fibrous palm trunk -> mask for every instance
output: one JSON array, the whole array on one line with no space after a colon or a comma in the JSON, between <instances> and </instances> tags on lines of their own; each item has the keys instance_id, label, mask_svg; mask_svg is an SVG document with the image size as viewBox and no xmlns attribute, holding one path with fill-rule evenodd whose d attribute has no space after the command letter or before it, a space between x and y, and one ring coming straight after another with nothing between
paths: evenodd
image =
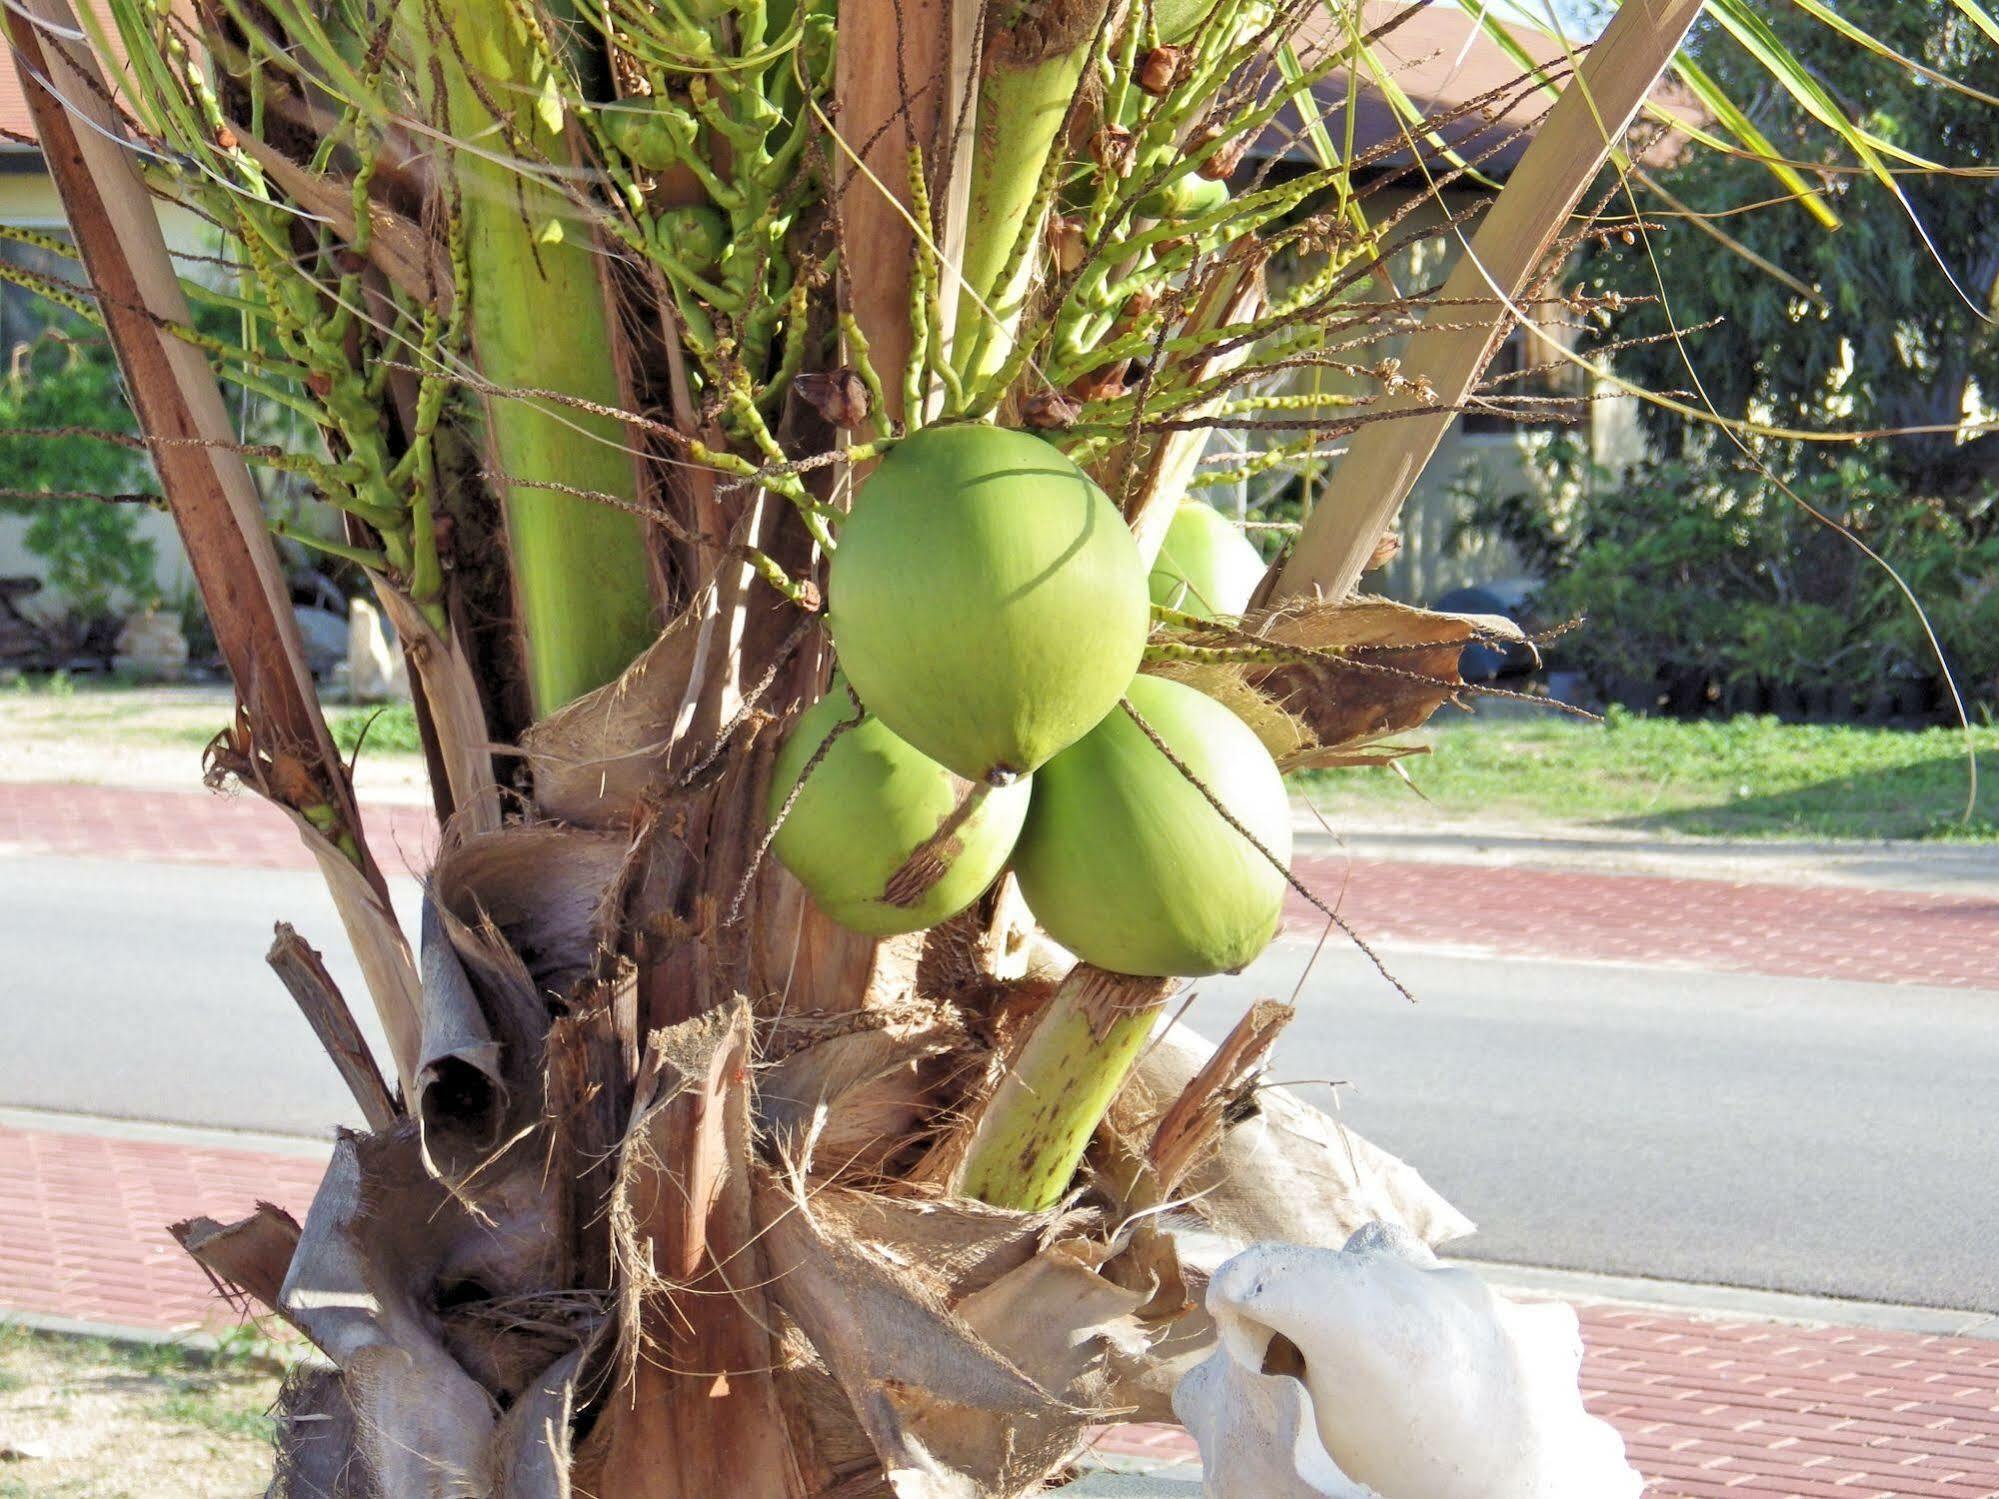
<instances>
[{"instance_id":1,"label":"fibrous palm trunk","mask_svg":"<svg viewBox=\"0 0 1999 1499\"><path fill-rule=\"evenodd\" d=\"M126 121L56 0L9 11L53 169L244 704L211 758L287 808L326 867L390 1041L394 1094L340 1045L372 1132L344 1137L310 1215L184 1225L190 1250L309 1337L331 1360L286 1393L277 1492L300 1495L946 1496L1029 1492L1063 1470L1091 1420L1165 1413L1172 1372L1202 1341L1198 1280L1157 1213L1177 1199L1220 1235L1336 1244L1361 1221L1391 1220L1434 1242L1466 1226L1409 1171L1255 1078L1284 1011L1260 1007L1217 1053L1155 1022L1169 984L1069 963L1038 937L1008 882L931 930L878 941L834 925L765 853L770 766L785 725L825 690L832 661L820 610L826 552L857 479L893 440L933 419L1025 422L1070 448L1153 548L1211 425L1259 408L1252 383L1386 315L1353 295L1384 248L1350 234L1352 162L1240 185L1231 211L1167 224L1141 201L1249 139L1367 42L1343 16L1282 74L1306 7L904 4L472 5L111 7L139 83ZM343 513L335 550L366 568L407 649L445 829L414 954L402 935L302 669L269 534L211 367L307 409L327 453L279 456ZM1394 499L1357 530L1321 508L1271 610L1233 625L1164 613L1153 665L1230 701L1292 764L1361 762L1453 692L1457 648L1492 626L1345 597ZM125 140L139 130L177 154L177 186L226 225L256 335L233 349L197 341ZM1535 178L1542 208L1491 301L1512 302L1693 12L1685 3L1621 17L1584 143ZM355 1035L342 998L291 943L280 970L329 1036ZM1310 452L1348 417L1322 410L1298 424ZM1289 290L1266 280L1280 252L1305 262ZM1419 338L1395 389L1427 380ZM1484 354L1451 367L1461 402Z\"/></svg>"}]
</instances>

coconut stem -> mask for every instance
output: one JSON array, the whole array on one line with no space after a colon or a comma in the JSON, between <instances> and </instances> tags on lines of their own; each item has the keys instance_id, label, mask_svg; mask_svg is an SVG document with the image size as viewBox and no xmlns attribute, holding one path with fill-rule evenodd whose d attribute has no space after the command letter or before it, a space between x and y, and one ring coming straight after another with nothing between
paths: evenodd
<instances>
[{"instance_id":1,"label":"coconut stem","mask_svg":"<svg viewBox=\"0 0 1999 1499\"><path fill-rule=\"evenodd\" d=\"M1005 1076L979 1116L961 1171L961 1192L998 1207L1035 1212L1053 1206L1067 1191L1090 1140L1149 1037L1172 980L1116 974L1079 962L1070 972L1009 1060Z\"/></svg>"},{"instance_id":2,"label":"coconut stem","mask_svg":"<svg viewBox=\"0 0 1999 1499\"><path fill-rule=\"evenodd\" d=\"M518 14L461 0L444 0L430 8L410 0L408 30L426 52L441 95L432 102L451 138L479 143L448 154L462 216L461 245L478 371L493 388L553 390L589 403L586 410L559 409L527 398L498 401L488 413L486 439L505 502L509 553L535 711L544 714L614 678L651 642L657 632L645 528L627 508L639 501L637 473L622 424L600 413L623 405L608 349L613 331L598 257L584 213L543 180L531 163L543 157L560 170L571 162L564 132L544 118L539 105L554 62ZM576 497L582 492L613 497L616 507Z\"/></svg>"}]
</instances>

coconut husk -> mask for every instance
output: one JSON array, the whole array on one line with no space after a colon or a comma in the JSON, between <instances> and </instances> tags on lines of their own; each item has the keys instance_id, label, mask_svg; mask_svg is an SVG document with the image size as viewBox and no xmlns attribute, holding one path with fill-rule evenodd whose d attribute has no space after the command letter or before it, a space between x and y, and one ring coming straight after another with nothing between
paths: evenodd
<instances>
[{"instance_id":1,"label":"coconut husk","mask_svg":"<svg viewBox=\"0 0 1999 1499\"><path fill-rule=\"evenodd\" d=\"M1163 677L1191 686L1231 709L1254 733L1279 766L1320 748L1308 723L1250 683L1247 667L1234 664L1214 664L1164 660L1145 664L1144 674Z\"/></svg>"},{"instance_id":2,"label":"coconut husk","mask_svg":"<svg viewBox=\"0 0 1999 1499\"><path fill-rule=\"evenodd\" d=\"M495 1438L495 1499L571 1499L571 1427L577 1401L577 1384L589 1350L577 1347L544 1368L502 1418Z\"/></svg>"},{"instance_id":3,"label":"coconut husk","mask_svg":"<svg viewBox=\"0 0 1999 1499\"><path fill-rule=\"evenodd\" d=\"M288 1211L262 1200L250 1216L225 1225L205 1216L173 1223L168 1230L187 1253L199 1263L215 1285L247 1310L251 1301L272 1312L280 1308L283 1281L300 1239L300 1226Z\"/></svg>"},{"instance_id":4,"label":"coconut husk","mask_svg":"<svg viewBox=\"0 0 1999 1499\"><path fill-rule=\"evenodd\" d=\"M1428 1185L1414 1169L1281 1087L1257 1087L1246 1111L1235 1111L1211 1150L1187 1169L1177 1194L1212 1230L1238 1243L1274 1240L1339 1249L1362 1224L1377 1222L1398 1225L1431 1246L1472 1233L1475 1226ZM1157 1035L1112 1108L1106 1131L1119 1148L1136 1156L1154 1136L1159 1121L1216 1050L1188 1027L1175 1023Z\"/></svg>"},{"instance_id":5,"label":"coconut husk","mask_svg":"<svg viewBox=\"0 0 1999 1499\"><path fill-rule=\"evenodd\" d=\"M415 1167L415 1143L406 1133L388 1137L341 1136L308 1216L281 1294L283 1310L336 1365L353 1424L353 1450L365 1463L378 1493L400 1496L484 1491L496 1413L493 1399L445 1348L429 1310L439 1234L427 1214L451 1207L436 1184Z\"/></svg>"},{"instance_id":6,"label":"coconut husk","mask_svg":"<svg viewBox=\"0 0 1999 1499\"><path fill-rule=\"evenodd\" d=\"M617 838L543 824L484 833L453 832L433 868L424 902L421 959L423 983L415 1107L426 1166L445 1181L461 1182L542 1116L541 1084L551 997L569 994L598 957L607 894L621 865L623 845Z\"/></svg>"},{"instance_id":7,"label":"coconut husk","mask_svg":"<svg viewBox=\"0 0 1999 1499\"><path fill-rule=\"evenodd\" d=\"M1120 1372L1142 1367L1149 1357L1151 1337L1136 1313L1149 1297L1102 1274L1109 1247L1088 1238L1058 1239L989 1286L957 1301L951 1309L974 1333L1044 1389L1059 1395L1064 1406L1026 1413L1001 1425L986 1415L925 1398L913 1424L925 1446L967 1472L988 1475L995 1493L1032 1493L1075 1458L1085 1434L1074 1412L1086 1411L1093 1422L1130 1416L1132 1408L1119 1389Z\"/></svg>"},{"instance_id":8,"label":"coconut husk","mask_svg":"<svg viewBox=\"0 0 1999 1499\"><path fill-rule=\"evenodd\" d=\"M1172 1393L1180 1377L1211 1352L1216 1331L1202 1304L1206 1275L1182 1265L1177 1237L1156 1218L1144 1218L1132 1226L1121 1249L1105 1263L1102 1274L1140 1295L1142 1301L1133 1314L1146 1338L1143 1347L1135 1352L1126 1345L1114 1343L1109 1351L1113 1398L1137 1422L1173 1422Z\"/></svg>"},{"instance_id":9,"label":"coconut husk","mask_svg":"<svg viewBox=\"0 0 1999 1499\"><path fill-rule=\"evenodd\" d=\"M939 1302L950 1307L987 1288L1028 1261L1047 1243L1079 1236L1101 1224L1101 1214L1091 1208L1029 1213L990 1206L972 1199L935 1196L895 1196L833 1184L808 1177L811 1209L817 1226L828 1235L870 1246L913 1276Z\"/></svg>"},{"instance_id":10,"label":"coconut husk","mask_svg":"<svg viewBox=\"0 0 1999 1499\"><path fill-rule=\"evenodd\" d=\"M695 610L677 615L648 650L614 681L562 707L524 730L521 742L533 779L535 804L544 816L580 827L610 829L628 825L639 806L662 782L696 659L698 624Z\"/></svg>"},{"instance_id":11,"label":"coconut husk","mask_svg":"<svg viewBox=\"0 0 1999 1499\"><path fill-rule=\"evenodd\" d=\"M879 1241L860 1240L820 1213L804 1177L761 1171L756 1196L760 1236L772 1269L771 1296L811 1344L814 1355L847 1397L851 1417L867 1435L897 1499L977 1499L1027 1492L1038 1486L1045 1471L1018 1482L983 1461L1004 1454L1008 1431L1066 1424L1079 1438L1088 1416L1008 1360L952 1309L901 1255Z\"/></svg>"},{"instance_id":12,"label":"coconut husk","mask_svg":"<svg viewBox=\"0 0 1999 1499\"><path fill-rule=\"evenodd\" d=\"M424 900L421 956L423 983L422 1040L417 1077L416 1111L424 1162L432 1174L448 1180L462 1179L502 1143L514 1096L503 1070L503 1048L445 923L454 923L471 943L481 938L443 913L428 894ZM513 1009L511 985L496 995L498 1009ZM526 985L525 1002L533 1005L532 985Z\"/></svg>"},{"instance_id":13,"label":"coconut husk","mask_svg":"<svg viewBox=\"0 0 1999 1499\"><path fill-rule=\"evenodd\" d=\"M382 1494L363 1446L357 1440L355 1414L340 1370L321 1365L301 1363L286 1376L273 1409L275 1452L273 1475L264 1499L381 1499Z\"/></svg>"},{"instance_id":14,"label":"coconut husk","mask_svg":"<svg viewBox=\"0 0 1999 1499\"><path fill-rule=\"evenodd\" d=\"M828 951L813 940L829 924L807 905L797 956L773 1002L759 1085L759 1116L778 1133L788 1158L798 1160L807 1131L812 1137L810 1168L814 1175L867 1174L915 1146L939 1147L952 1132L944 1127L976 1085L965 1075L990 1065L984 1033L1008 1007L1045 1000L1066 964L1066 954L1053 959L1023 925L1024 906L1008 880L983 901L934 929L880 942L869 957L866 981L858 991L820 986L825 973L807 958ZM895 1170L893 1186L925 1190L946 1178L928 1163L912 1171ZM841 962L846 948L836 935L830 951Z\"/></svg>"},{"instance_id":15,"label":"coconut husk","mask_svg":"<svg viewBox=\"0 0 1999 1499\"><path fill-rule=\"evenodd\" d=\"M1316 751L1284 768L1337 763L1337 757L1369 752L1390 736L1419 728L1465 684L1457 668L1464 645L1479 641L1525 644L1526 637L1517 625L1502 616L1454 614L1421 609L1375 597L1358 596L1341 603L1284 606L1247 626L1270 643L1343 653L1352 663L1264 668L1251 675L1253 685L1307 723L1317 743Z\"/></svg>"},{"instance_id":16,"label":"coconut husk","mask_svg":"<svg viewBox=\"0 0 1999 1499\"><path fill-rule=\"evenodd\" d=\"M430 874L429 889L440 908L474 930L490 925L501 945L519 957L538 995L566 995L594 966L607 926L606 900L623 870L628 847L626 838L545 823L507 827L495 833L450 836Z\"/></svg>"},{"instance_id":17,"label":"coconut husk","mask_svg":"<svg viewBox=\"0 0 1999 1499\"><path fill-rule=\"evenodd\" d=\"M815 1168L834 1176L874 1175L925 1131L938 1102L939 1061L954 1054L962 1040L962 1029L933 1011L928 1018L897 1019L885 1013L862 1010L820 1022L826 1032L761 1070L758 1082L758 1117L781 1153L798 1154L809 1147ZM793 1022L780 1034L796 1042L809 1022Z\"/></svg>"},{"instance_id":18,"label":"coconut husk","mask_svg":"<svg viewBox=\"0 0 1999 1499\"><path fill-rule=\"evenodd\" d=\"M942 1196L890 1196L812 1180L795 1162L759 1177L758 1212L773 1271L773 1295L811 1345L810 1369L826 1371L848 1397L847 1418L863 1428L889 1474L889 1491L899 1495L995 1496L1034 1493L1074 1458L1089 1424L1138 1408L1126 1386L1151 1365L1150 1346L1189 1301L1175 1274L1170 1289L1137 1256L1120 1265L1120 1249L1100 1238L1104 1220L1094 1207L1024 1213ZM1165 1410L1163 1393L1141 1397L1146 1410ZM821 1409L815 1420L837 1427L841 1412ZM829 1430L821 1450L840 1439Z\"/></svg>"}]
</instances>

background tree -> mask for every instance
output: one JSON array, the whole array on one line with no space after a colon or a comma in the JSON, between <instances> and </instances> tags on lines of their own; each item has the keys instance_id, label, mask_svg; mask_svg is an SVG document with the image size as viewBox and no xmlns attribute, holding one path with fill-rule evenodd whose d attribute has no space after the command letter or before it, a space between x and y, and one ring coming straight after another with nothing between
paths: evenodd
<instances>
[{"instance_id":1,"label":"background tree","mask_svg":"<svg viewBox=\"0 0 1999 1499\"><path fill-rule=\"evenodd\" d=\"M1617 320L1619 335L1658 335L1672 324L1702 330L1684 343L1650 341L1617 354L1618 369L1650 389L1687 387L1688 363L1717 410L1774 425L1821 432L1888 431L1865 449L1868 463L1909 493L1946 498L1967 518L1976 517L1999 475L1999 433L1960 441L1957 430L1981 403L1988 413L1999 393L1999 200L1990 174L1999 161L1999 78L1992 40L1965 10L1948 6L1858 6L1831 0L1832 20L1865 27L1877 45L1863 46L1804 6L1769 6L1766 26L1854 124L1879 138L1894 187L1857 162L1848 142L1777 84L1732 31L1704 21L1689 39L1690 59L1734 99L1778 154L1799 164L1840 227L1830 233L1798 202L1771 202L1779 188L1758 160L1705 151L1690 152L1659 177L1672 193L1782 276L1696 232L1651 236L1641 250L1610 247L1591 255L1581 269L1589 282L1644 300ZM1645 410L1651 440L1667 453L1728 459L1727 440L1666 410ZM1758 452L1785 473L1826 468L1850 451L1839 446L1763 443ZM1922 170L1921 162L1948 163L1958 171Z\"/></svg>"}]
</instances>

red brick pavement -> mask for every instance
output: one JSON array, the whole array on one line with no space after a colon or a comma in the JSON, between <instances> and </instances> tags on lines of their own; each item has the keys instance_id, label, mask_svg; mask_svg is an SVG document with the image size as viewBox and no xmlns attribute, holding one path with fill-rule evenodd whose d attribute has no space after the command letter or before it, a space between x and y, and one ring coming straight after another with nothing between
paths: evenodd
<instances>
[{"instance_id":1,"label":"red brick pavement","mask_svg":"<svg viewBox=\"0 0 1999 1499\"><path fill-rule=\"evenodd\" d=\"M1710 1321L1643 1307L1584 1307L1584 1398L1623 1433L1632 1460L1660 1499L1888 1499L1990 1499L1999 1493L1999 1342L1748 1321ZM31 1312L152 1329L226 1326L233 1316L160 1225L199 1212L227 1220L265 1198L302 1215L323 1163L320 1158L0 1126L0 1311ZM1193 1443L1175 1428L1122 1427L1104 1433L1100 1449L1170 1465L1194 1461Z\"/></svg>"},{"instance_id":2,"label":"red brick pavement","mask_svg":"<svg viewBox=\"0 0 1999 1499\"><path fill-rule=\"evenodd\" d=\"M198 1326L222 1313L208 1280L165 1231L165 1224L203 1214L225 1221L248 1214L261 1198L302 1214L324 1170L325 1156L288 1155L0 1126L0 1315L23 1312L152 1329Z\"/></svg>"},{"instance_id":3,"label":"red brick pavement","mask_svg":"<svg viewBox=\"0 0 1999 1499\"><path fill-rule=\"evenodd\" d=\"M1679 966L1705 970L1966 988L1999 988L1999 900L1875 889L1815 887L1589 871L1356 860L1303 856L1295 861L1296 875L1368 941L1453 944L1503 955ZM1299 929L1322 930L1324 917L1294 893L1288 918Z\"/></svg>"},{"instance_id":4,"label":"red brick pavement","mask_svg":"<svg viewBox=\"0 0 1999 1499\"><path fill-rule=\"evenodd\" d=\"M1502 955L1676 965L1710 970L1969 988L1999 988L1999 902L1974 897L1543 869L1341 859L1307 855L1297 861L1298 875L1370 942L1459 945ZM287 819L252 796L85 786L0 784L0 852L307 869L311 862ZM372 846L387 869L418 872L436 843L428 809L400 806L367 810ZM1296 929L1315 932L1324 921L1305 901L1294 897L1290 915Z\"/></svg>"},{"instance_id":5,"label":"red brick pavement","mask_svg":"<svg viewBox=\"0 0 1999 1499\"><path fill-rule=\"evenodd\" d=\"M1582 1384L1587 1407L1620 1429L1631 1462L1648 1480L1646 1493L1659 1499L1990 1499L1999 1492L1999 1342L1763 1322L1712 1321L1636 1307L1600 1305L1581 1309L1585 1348ZM1199 1456L1191 1438L1177 1428L1128 1426L1104 1432L1097 1450L1162 1465L1196 1464Z\"/></svg>"},{"instance_id":6,"label":"red brick pavement","mask_svg":"<svg viewBox=\"0 0 1999 1499\"><path fill-rule=\"evenodd\" d=\"M48 855L130 861L232 865L276 869L311 869L315 866L290 819L262 799L248 792L164 791L90 785L0 783L0 855ZM422 872L436 845L435 818L427 807L397 805L364 808L364 822L372 850L388 873Z\"/></svg>"}]
</instances>

